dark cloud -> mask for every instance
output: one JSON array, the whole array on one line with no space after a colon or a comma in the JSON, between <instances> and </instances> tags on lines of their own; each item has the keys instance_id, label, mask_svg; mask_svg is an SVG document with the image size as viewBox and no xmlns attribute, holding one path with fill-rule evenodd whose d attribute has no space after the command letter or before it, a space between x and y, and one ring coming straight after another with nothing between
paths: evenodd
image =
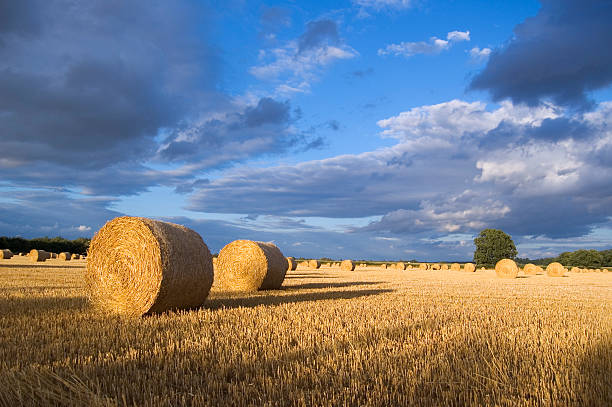
<instances>
[{"instance_id":1,"label":"dark cloud","mask_svg":"<svg viewBox=\"0 0 612 407\"><path fill-rule=\"evenodd\" d=\"M289 101L282 103L266 97L259 100L258 104L254 107L250 107L245 110L245 122L248 127L255 127L267 124L277 124L287 122L290 117L290 113Z\"/></svg>"},{"instance_id":2,"label":"dark cloud","mask_svg":"<svg viewBox=\"0 0 612 407\"><path fill-rule=\"evenodd\" d=\"M334 21L328 19L324 19L307 23L306 31L299 38L298 54L311 49L320 47L326 44L335 44L339 42L339 37L336 23Z\"/></svg>"},{"instance_id":3,"label":"dark cloud","mask_svg":"<svg viewBox=\"0 0 612 407\"><path fill-rule=\"evenodd\" d=\"M41 18L38 12L41 5L39 1L28 1L0 0L0 47L2 47L2 35L13 34L23 36L37 35L40 31Z\"/></svg>"},{"instance_id":4,"label":"dark cloud","mask_svg":"<svg viewBox=\"0 0 612 407\"><path fill-rule=\"evenodd\" d=\"M545 99L551 99L558 104L583 106L587 104L587 92L605 87L612 83L612 54L609 50L612 39L612 1L541 0L542 6L536 17L529 18L515 28L515 36L506 47L492 53L485 69L474 78L470 85L470 89L488 90L496 101L510 97L513 101L534 105Z\"/></svg>"}]
</instances>

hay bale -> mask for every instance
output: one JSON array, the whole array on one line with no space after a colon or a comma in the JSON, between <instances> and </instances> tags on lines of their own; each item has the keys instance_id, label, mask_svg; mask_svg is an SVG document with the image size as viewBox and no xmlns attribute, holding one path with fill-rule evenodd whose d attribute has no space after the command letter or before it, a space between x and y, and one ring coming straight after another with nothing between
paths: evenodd
<instances>
[{"instance_id":1,"label":"hay bale","mask_svg":"<svg viewBox=\"0 0 612 407\"><path fill-rule=\"evenodd\" d=\"M67 261L71 260L72 256L71 253L67 252L61 252L60 254L59 252L58 259L60 260Z\"/></svg>"},{"instance_id":2,"label":"hay bale","mask_svg":"<svg viewBox=\"0 0 612 407\"><path fill-rule=\"evenodd\" d=\"M213 281L213 269L210 251L198 233L184 226L140 217L118 217L106 223L94 236L89 247L85 283L91 304L97 309L106 313L115 313L128 316L139 316L177 309L188 309L201 306L207 297Z\"/></svg>"},{"instance_id":3,"label":"hay bale","mask_svg":"<svg viewBox=\"0 0 612 407\"><path fill-rule=\"evenodd\" d=\"M73 253L71 258L72 260L76 260L80 259L80 255L75 253Z\"/></svg>"},{"instance_id":4,"label":"hay bale","mask_svg":"<svg viewBox=\"0 0 612 407\"><path fill-rule=\"evenodd\" d=\"M427 263L420 263L419 265L419 269L422 270L427 270L429 267Z\"/></svg>"},{"instance_id":5,"label":"hay bale","mask_svg":"<svg viewBox=\"0 0 612 407\"><path fill-rule=\"evenodd\" d=\"M297 266L297 262L294 257L288 257L286 258L288 265L288 270L296 270Z\"/></svg>"},{"instance_id":6,"label":"hay bale","mask_svg":"<svg viewBox=\"0 0 612 407\"><path fill-rule=\"evenodd\" d=\"M355 265L351 260L345 259L340 264L340 266L341 270L346 271L354 271L355 267Z\"/></svg>"},{"instance_id":7,"label":"hay bale","mask_svg":"<svg viewBox=\"0 0 612 407\"><path fill-rule=\"evenodd\" d=\"M577 267L572 267L572 269L570 271L573 273L580 273L580 269Z\"/></svg>"},{"instance_id":8,"label":"hay bale","mask_svg":"<svg viewBox=\"0 0 612 407\"><path fill-rule=\"evenodd\" d=\"M380 265L380 268L383 269L387 269L387 264L384 264L384 263Z\"/></svg>"},{"instance_id":9,"label":"hay bale","mask_svg":"<svg viewBox=\"0 0 612 407\"><path fill-rule=\"evenodd\" d=\"M438 264L433 264L430 266L431 270L440 270L440 265Z\"/></svg>"},{"instance_id":10,"label":"hay bale","mask_svg":"<svg viewBox=\"0 0 612 407\"><path fill-rule=\"evenodd\" d=\"M469 272L475 272L476 268L474 264L472 263L466 263L463 268L464 271Z\"/></svg>"},{"instance_id":11,"label":"hay bale","mask_svg":"<svg viewBox=\"0 0 612 407\"><path fill-rule=\"evenodd\" d=\"M316 269L319 269L321 265L320 261L315 259L313 259L308 261L308 267Z\"/></svg>"},{"instance_id":12,"label":"hay bale","mask_svg":"<svg viewBox=\"0 0 612 407\"><path fill-rule=\"evenodd\" d=\"M518 274L518 268L516 264L513 260L509 259L503 259L499 261L495 266L495 270L497 277L502 278L516 278Z\"/></svg>"},{"instance_id":13,"label":"hay bale","mask_svg":"<svg viewBox=\"0 0 612 407\"><path fill-rule=\"evenodd\" d=\"M446 271L450 268L449 267L447 264L442 264L441 266L441 270Z\"/></svg>"},{"instance_id":14,"label":"hay bale","mask_svg":"<svg viewBox=\"0 0 612 407\"><path fill-rule=\"evenodd\" d=\"M33 262L43 262L50 258L50 253L43 250L40 250L32 249L29 254L29 256Z\"/></svg>"},{"instance_id":15,"label":"hay bale","mask_svg":"<svg viewBox=\"0 0 612 407\"><path fill-rule=\"evenodd\" d=\"M538 270L538 266L535 265L531 263L527 263L523 268L523 271L525 275L533 275L537 274Z\"/></svg>"},{"instance_id":16,"label":"hay bale","mask_svg":"<svg viewBox=\"0 0 612 407\"><path fill-rule=\"evenodd\" d=\"M395 265L395 269L402 270L402 271L405 270L405 264L402 262L397 262Z\"/></svg>"},{"instance_id":17,"label":"hay bale","mask_svg":"<svg viewBox=\"0 0 612 407\"><path fill-rule=\"evenodd\" d=\"M565 270L562 264L557 262L554 262L549 264L546 268L546 272L549 277L560 277L564 276L564 272Z\"/></svg>"},{"instance_id":18,"label":"hay bale","mask_svg":"<svg viewBox=\"0 0 612 407\"><path fill-rule=\"evenodd\" d=\"M450 267L451 270L456 271L460 271L461 269L461 265L458 263L453 263Z\"/></svg>"},{"instance_id":19,"label":"hay bale","mask_svg":"<svg viewBox=\"0 0 612 407\"><path fill-rule=\"evenodd\" d=\"M247 240L237 240L228 244L220 251L218 259L218 271L214 277L220 288L233 291L252 291L281 288L288 266L287 260L280 250L273 243L259 242Z\"/></svg>"},{"instance_id":20,"label":"hay bale","mask_svg":"<svg viewBox=\"0 0 612 407\"><path fill-rule=\"evenodd\" d=\"M8 249L3 249L1 250L0 251L0 259L9 259L13 257L13 253Z\"/></svg>"}]
</instances>

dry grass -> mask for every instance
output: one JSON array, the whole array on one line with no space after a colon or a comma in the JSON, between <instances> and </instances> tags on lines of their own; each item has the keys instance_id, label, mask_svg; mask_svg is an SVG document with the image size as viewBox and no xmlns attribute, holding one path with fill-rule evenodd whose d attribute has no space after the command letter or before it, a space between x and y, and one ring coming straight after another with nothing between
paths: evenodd
<instances>
[{"instance_id":1,"label":"dry grass","mask_svg":"<svg viewBox=\"0 0 612 407\"><path fill-rule=\"evenodd\" d=\"M498 280L493 270L474 273L382 270L378 268L354 273L332 268L324 270L303 269L288 273L282 290L241 294L212 291L203 308L126 320L118 317L102 318L88 309L82 277L85 261L33 263L16 257L0 263L0 405L264 405L333 406L352 405L375 406L398 405L599 406L612 405L612 273L574 273L555 279L540 275Z\"/></svg>"}]
</instances>

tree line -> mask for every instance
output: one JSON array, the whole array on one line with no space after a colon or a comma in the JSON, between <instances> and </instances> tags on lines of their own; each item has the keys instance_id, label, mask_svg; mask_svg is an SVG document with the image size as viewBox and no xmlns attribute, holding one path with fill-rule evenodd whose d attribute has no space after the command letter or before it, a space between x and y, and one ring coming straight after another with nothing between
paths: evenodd
<instances>
[{"instance_id":1,"label":"tree line","mask_svg":"<svg viewBox=\"0 0 612 407\"><path fill-rule=\"evenodd\" d=\"M30 239L26 239L19 237L10 237L2 236L0 239L0 249L8 249L15 253L27 253L33 249L43 250L54 253L67 252L85 255L90 243L90 239L86 238L78 238L74 240L68 240L61 237L55 237L53 238L45 237Z\"/></svg>"},{"instance_id":2,"label":"tree line","mask_svg":"<svg viewBox=\"0 0 612 407\"><path fill-rule=\"evenodd\" d=\"M591 250L581 249L570 252L564 252L556 257L544 258L532 260L528 259L516 259L520 263L532 263L538 265L546 265L552 262L558 262L566 266L573 266L587 268L596 268L612 266L612 249L604 250L600 251L592 249Z\"/></svg>"}]
</instances>

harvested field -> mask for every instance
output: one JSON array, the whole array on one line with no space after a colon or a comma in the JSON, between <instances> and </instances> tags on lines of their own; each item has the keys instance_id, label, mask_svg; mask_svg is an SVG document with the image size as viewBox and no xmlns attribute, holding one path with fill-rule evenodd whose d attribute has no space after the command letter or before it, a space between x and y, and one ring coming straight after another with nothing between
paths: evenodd
<instances>
[{"instance_id":1,"label":"harvested field","mask_svg":"<svg viewBox=\"0 0 612 407\"><path fill-rule=\"evenodd\" d=\"M84 260L66 262L54 259L38 264L16 256L0 262L0 405L44 405L52 403L71 405L324 405L523 405L612 405L610 374L612 367L612 273L568 273L565 277L551 278L544 275L519 276L514 279L499 279L492 270L469 273L451 270L443 273L413 269L403 272L371 265L358 272L345 272L339 268L313 269L302 266L288 272L281 290L243 293L212 291L203 308L128 320L117 317L104 318L89 311L83 282Z\"/></svg>"}]
</instances>

